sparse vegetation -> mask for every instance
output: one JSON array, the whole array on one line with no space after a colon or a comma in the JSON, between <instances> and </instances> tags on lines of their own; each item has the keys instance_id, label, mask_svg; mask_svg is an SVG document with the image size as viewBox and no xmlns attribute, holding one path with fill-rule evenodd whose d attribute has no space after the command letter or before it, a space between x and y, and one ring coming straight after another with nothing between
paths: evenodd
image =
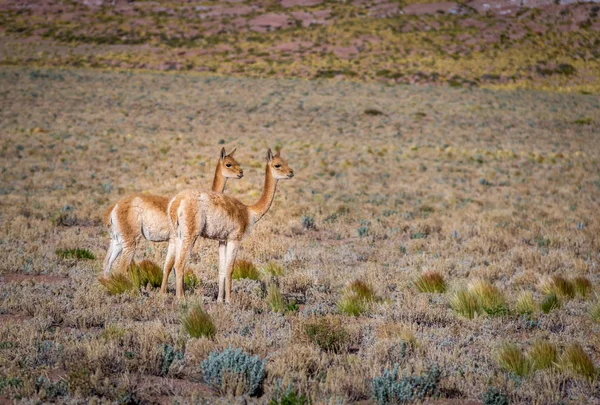
<instances>
[{"instance_id":1,"label":"sparse vegetation","mask_svg":"<svg viewBox=\"0 0 600 405\"><path fill-rule=\"evenodd\" d=\"M98 280L105 288L110 295L118 295L126 292L132 290L134 286L128 275L124 273L112 272L106 277L100 277Z\"/></svg>"},{"instance_id":2,"label":"sparse vegetation","mask_svg":"<svg viewBox=\"0 0 600 405\"><path fill-rule=\"evenodd\" d=\"M355 280L347 287L342 297L338 302L338 308L341 313L353 316L357 316L363 313L367 310L369 304L377 300L375 293L372 286L360 280Z\"/></svg>"},{"instance_id":3,"label":"sparse vegetation","mask_svg":"<svg viewBox=\"0 0 600 405\"><path fill-rule=\"evenodd\" d=\"M278 312L282 313L285 312L286 306L285 302L278 287L273 283L268 286L267 298L267 302L269 306L273 312Z\"/></svg>"},{"instance_id":4,"label":"sparse vegetation","mask_svg":"<svg viewBox=\"0 0 600 405\"><path fill-rule=\"evenodd\" d=\"M256 356L251 356L240 349L236 349L228 348L221 352L210 352L208 359L204 360L201 365L204 382L219 390L222 394L239 396L243 394L252 396L258 394L262 387L262 384L265 377L265 360L261 360Z\"/></svg>"},{"instance_id":5,"label":"sparse vegetation","mask_svg":"<svg viewBox=\"0 0 600 405\"><path fill-rule=\"evenodd\" d=\"M435 293L435 292L444 293L447 287L445 281L443 277L440 273L436 272L425 272L416 279L414 283L416 287L420 292L424 292Z\"/></svg>"},{"instance_id":6,"label":"sparse vegetation","mask_svg":"<svg viewBox=\"0 0 600 405\"><path fill-rule=\"evenodd\" d=\"M584 277L577 277L572 280L572 282L573 286L576 293L581 296L581 297L586 298L588 297L592 290L592 286L591 281Z\"/></svg>"},{"instance_id":7,"label":"sparse vegetation","mask_svg":"<svg viewBox=\"0 0 600 405\"><path fill-rule=\"evenodd\" d=\"M87 249L79 248L69 248L67 249L56 249L56 255L61 259L67 259L71 258L87 260L95 260L95 255Z\"/></svg>"},{"instance_id":8,"label":"sparse vegetation","mask_svg":"<svg viewBox=\"0 0 600 405\"><path fill-rule=\"evenodd\" d=\"M250 261L246 260L236 260L234 267L232 278L235 280L246 279L256 280L260 280L260 273L256 266Z\"/></svg>"},{"instance_id":9,"label":"sparse vegetation","mask_svg":"<svg viewBox=\"0 0 600 405\"><path fill-rule=\"evenodd\" d=\"M497 360L500 367L504 370L518 377L526 377L529 373L531 369L531 365L518 347L512 344L503 344L499 349L497 355Z\"/></svg>"},{"instance_id":10,"label":"sparse vegetation","mask_svg":"<svg viewBox=\"0 0 600 405\"><path fill-rule=\"evenodd\" d=\"M584 377L590 380L596 379L596 369L591 359L578 343L574 343L566 347L561 356L560 361L561 368L571 371L573 374Z\"/></svg>"},{"instance_id":11,"label":"sparse vegetation","mask_svg":"<svg viewBox=\"0 0 600 405\"><path fill-rule=\"evenodd\" d=\"M284 268L280 265L274 262L268 262L263 269L264 273L268 274L269 275L278 277L284 275Z\"/></svg>"},{"instance_id":12,"label":"sparse vegetation","mask_svg":"<svg viewBox=\"0 0 600 405\"><path fill-rule=\"evenodd\" d=\"M304 332L310 341L323 350L338 353L342 352L347 348L349 336L340 319L324 317L320 317L306 321L303 326Z\"/></svg>"},{"instance_id":13,"label":"sparse vegetation","mask_svg":"<svg viewBox=\"0 0 600 405\"><path fill-rule=\"evenodd\" d=\"M182 325L187 334L194 338L205 337L212 338L216 332L216 328L209 314L204 311L200 306L193 306L182 318Z\"/></svg>"}]
</instances>

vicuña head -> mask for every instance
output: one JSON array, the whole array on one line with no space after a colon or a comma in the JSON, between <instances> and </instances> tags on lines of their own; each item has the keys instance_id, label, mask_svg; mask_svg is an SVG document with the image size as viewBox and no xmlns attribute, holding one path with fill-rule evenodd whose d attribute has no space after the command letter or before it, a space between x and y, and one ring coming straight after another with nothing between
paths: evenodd
<instances>
[{"instance_id":1,"label":"vicu\u00f1a head","mask_svg":"<svg viewBox=\"0 0 600 405\"><path fill-rule=\"evenodd\" d=\"M273 201L278 181L293 178L294 172L280 155L280 151L273 155L272 151L268 148L265 180L262 193L258 201L252 205L246 205L233 197L213 192L203 192L195 190L186 190L179 193L170 201L168 211L169 218L172 228L171 234L174 241L170 241L169 245L175 247L176 292L179 298L183 298L183 278L185 262L198 236L210 239L219 240L219 288L218 301L230 302L231 292L231 279L234 263L239 245L242 239L250 233L253 227L265 214L269 209ZM167 271L163 275L163 286L161 290L166 292ZM172 260L168 255L167 260Z\"/></svg>"}]
</instances>

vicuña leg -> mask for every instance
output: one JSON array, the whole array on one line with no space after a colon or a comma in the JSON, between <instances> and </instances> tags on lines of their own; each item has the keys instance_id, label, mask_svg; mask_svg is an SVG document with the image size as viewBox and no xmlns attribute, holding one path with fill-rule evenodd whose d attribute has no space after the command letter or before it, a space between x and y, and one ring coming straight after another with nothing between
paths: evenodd
<instances>
[{"instance_id":1,"label":"vicu\u00f1a leg","mask_svg":"<svg viewBox=\"0 0 600 405\"><path fill-rule=\"evenodd\" d=\"M225 292L225 283L227 271L226 265L227 241L219 241L219 255L218 278L218 295L217 302L224 302Z\"/></svg>"},{"instance_id":2,"label":"vicu\u00f1a leg","mask_svg":"<svg viewBox=\"0 0 600 405\"><path fill-rule=\"evenodd\" d=\"M110 245L106 256L104 262L103 270L106 277L110 272L111 268L114 262L122 252L123 248L122 244L115 238L111 240Z\"/></svg>"},{"instance_id":3,"label":"vicu\u00f1a leg","mask_svg":"<svg viewBox=\"0 0 600 405\"><path fill-rule=\"evenodd\" d=\"M167 291L168 279L175 262L175 239L170 237L168 246L167 253L163 269L163 277L161 287L161 293L166 293Z\"/></svg>"},{"instance_id":4,"label":"vicu\u00f1a leg","mask_svg":"<svg viewBox=\"0 0 600 405\"><path fill-rule=\"evenodd\" d=\"M121 258L120 268L125 272L127 271L133 259L137 245L137 240L130 240L128 241L124 241L123 246L123 250Z\"/></svg>"},{"instance_id":5,"label":"vicu\u00f1a leg","mask_svg":"<svg viewBox=\"0 0 600 405\"><path fill-rule=\"evenodd\" d=\"M225 301L228 305L231 301L232 281L232 275L235 261L237 253L239 246L239 241L234 241L232 240L227 242L226 267L227 271L226 275L225 292Z\"/></svg>"},{"instance_id":6,"label":"vicu\u00f1a leg","mask_svg":"<svg viewBox=\"0 0 600 405\"><path fill-rule=\"evenodd\" d=\"M189 255L193 248L195 240L195 238L188 236L178 237L176 244L175 264L176 280L176 296L180 299L184 297L184 277L185 265Z\"/></svg>"}]
</instances>

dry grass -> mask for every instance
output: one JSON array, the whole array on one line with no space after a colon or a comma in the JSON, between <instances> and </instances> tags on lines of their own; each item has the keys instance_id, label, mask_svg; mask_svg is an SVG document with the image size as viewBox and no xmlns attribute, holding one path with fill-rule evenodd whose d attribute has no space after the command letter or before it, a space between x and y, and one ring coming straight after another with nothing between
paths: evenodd
<instances>
[{"instance_id":1,"label":"dry grass","mask_svg":"<svg viewBox=\"0 0 600 405\"><path fill-rule=\"evenodd\" d=\"M517 299L515 303L515 310L518 314L525 315L530 315L534 313L536 309L536 304L532 292L527 291L521 293Z\"/></svg>"},{"instance_id":2,"label":"dry grass","mask_svg":"<svg viewBox=\"0 0 600 405\"><path fill-rule=\"evenodd\" d=\"M70 403L94 401L154 403L164 400L193 403L199 395L210 403L237 401L241 398L220 398L201 382L200 367L210 354L234 347L265 360L266 376L258 402L268 402L278 388L291 385L313 403L354 403L371 398L371 379L398 364L400 373L415 377L435 363L441 371L440 391L462 401L479 401L491 385L515 402L571 405L597 402L597 389L584 378L567 378L563 372L541 371L521 380L498 372L496 350L502 341L517 342L525 349L540 339L565 347L579 341L595 366L600 364L597 324L590 319L590 308L595 301L569 300L546 315L538 309L529 316L488 317L474 293L468 321L447 305L452 293L476 279L486 279L512 306L523 292L531 292L538 307L544 296L534 287L545 274L585 275L596 289L599 284L600 221L597 204L600 199L598 119L584 126L573 123L580 117L597 117L597 98L588 95L351 83L346 82L231 78L196 74L115 72L80 69L35 69L0 67L0 162L2 177L0 192L0 381L7 383L1 395L10 401ZM219 151L224 145L228 151L237 146L236 158L244 167L244 179L228 181L226 192L249 204L258 200L264 180L265 148L279 146L297 175L292 180L279 182L272 207L241 245L239 258L251 260L260 268L271 261L286 269L281 275L233 281L233 303L228 306L217 304L218 248L216 242L199 239L186 266L203 287L187 290L185 303L176 302L172 288L165 297L154 289L111 296L97 281L109 240L101 215L109 205L128 193L155 193L168 196L187 188L209 189ZM338 314L337 302L358 279L382 297L356 318ZM218 327L213 337L190 338L182 324L182 313L198 302ZM443 274L450 291L444 294L419 294L413 283L423 269ZM297 312L273 313L265 300L265 280L275 281L283 300L297 303ZM163 265L167 244L142 241L134 258ZM88 249L96 260L59 259L55 249L67 247ZM44 385L45 398L37 380L57 374L69 383ZM302 215L313 217L316 230L300 230ZM376 108L386 115L364 115L366 108ZM357 229L368 229L361 238Z\"/></svg>"},{"instance_id":3,"label":"dry grass","mask_svg":"<svg viewBox=\"0 0 600 405\"><path fill-rule=\"evenodd\" d=\"M591 281L589 279L580 276L573 279L572 282L575 292L579 295L584 298L586 298L591 294L592 290L593 290Z\"/></svg>"},{"instance_id":4,"label":"dry grass","mask_svg":"<svg viewBox=\"0 0 600 405\"><path fill-rule=\"evenodd\" d=\"M499 366L506 371L511 373L516 376L521 377L527 377L531 370L531 365L518 346L511 344L504 344L498 349L497 358Z\"/></svg>"},{"instance_id":5,"label":"dry grass","mask_svg":"<svg viewBox=\"0 0 600 405\"><path fill-rule=\"evenodd\" d=\"M552 311L561 307L562 306L562 302L561 301L555 293L550 293L546 295L545 295L540 303L540 308L543 313L547 314Z\"/></svg>"},{"instance_id":6,"label":"dry grass","mask_svg":"<svg viewBox=\"0 0 600 405\"><path fill-rule=\"evenodd\" d=\"M245 279L256 280L260 280L260 273L258 269L251 261L245 260L236 260L234 267L232 278L235 280Z\"/></svg>"},{"instance_id":7,"label":"dry grass","mask_svg":"<svg viewBox=\"0 0 600 405\"><path fill-rule=\"evenodd\" d=\"M132 262L129 268L129 274L134 287L138 289L149 285L154 288L160 287L162 282L163 273L162 268L155 263L149 260L144 260L138 263Z\"/></svg>"},{"instance_id":8,"label":"dry grass","mask_svg":"<svg viewBox=\"0 0 600 405\"><path fill-rule=\"evenodd\" d=\"M557 361L558 355L557 349L555 345L549 342L541 340L537 340L532 344L527 353L527 357L533 371L550 368L555 366Z\"/></svg>"},{"instance_id":9,"label":"dry grass","mask_svg":"<svg viewBox=\"0 0 600 405\"><path fill-rule=\"evenodd\" d=\"M182 318L181 323L184 329L189 336L196 338L206 337L211 339L216 333L216 328L210 315L203 310L200 306L193 306Z\"/></svg>"},{"instance_id":10,"label":"dry grass","mask_svg":"<svg viewBox=\"0 0 600 405\"><path fill-rule=\"evenodd\" d=\"M268 263L263 268L263 272L269 275L277 277L285 275L284 274L284 267L274 262L270 262Z\"/></svg>"},{"instance_id":11,"label":"dry grass","mask_svg":"<svg viewBox=\"0 0 600 405\"><path fill-rule=\"evenodd\" d=\"M591 306L590 311L590 315L593 321L600 324L600 298Z\"/></svg>"},{"instance_id":12,"label":"dry grass","mask_svg":"<svg viewBox=\"0 0 600 405\"><path fill-rule=\"evenodd\" d=\"M124 273L112 272L106 277L101 277L98 279L99 283L103 286L110 295L117 295L122 294L133 289L134 285L131 280L128 274Z\"/></svg>"},{"instance_id":13,"label":"dry grass","mask_svg":"<svg viewBox=\"0 0 600 405\"><path fill-rule=\"evenodd\" d=\"M481 310L481 306L477 296L470 291L464 289L453 293L450 299L450 305L453 310L459 314L469 319L473 319Z\"/></svg>"},{"instance_id":14,"label":"dry grass","mask_svg":"<svg viewBox=\"0 0 600 405\"><path fill-rule=\"evenodd\" d=\"M444 293L447 287L446 283L442 275L437 272L433 272L429 271L424 273L417 278L414 282L415 287L421 292L436 293L434 292Z\"/></svg>"},{"instance_id":15,"label":"dry grass","mask_svg":"<svg viewBox=\"0 0 600 405\"><path fill-rule=\"evenodd\" d=\"M269 306L273 312L277 312L281 313L285 312L286 307L284 299L277 285L273 283L268 286L267 295L266 299Z\"/></svg>"},{"instance_id":16,"label":"dry grass","mask_svg":"<svg viewBox=\"0 0 600 405\"><path fill-rule=\"evenodd\" d=\"M469 283L469 290L477 299L483 311L490 315L503 315L507 313L508 309L506 299L503 293L496 287L484 280L478 279Z\"/></svg>"},{"instance_id":17,"label":"dry grass","mask_svg":"<svg viewBox=\"0 0 600 405\"><path fill-rule=\"evenodd\" d=\"M342 314L354 316L358 316L364 313L368 310L370 304L377 301L377 297L372 286L361 280L354 280L347 288L337 304L338 309Z\"/></svg>"},{"instance_id":18,"label":"dry grass","mask_svg":"<svg viewBox=\"0 0 600 405\"><path fill-rule=\"evenodd\" d=\"M550 294L555 294L559 297L569 299L574 298L575 294L575 288L572 282L559 275L556 275L551 277L543 279L540 284L540 288L541 292L547 295Z\"/></svg>"},{"instance_id":19,"label":"dry grass","mask_svg":"<svg viewBox=\"0 0 600 405\"><path fill-rule=\"evenodd\" d=\"M582 376L590 380L594 380L597 378L596 369L591 359L578 343L572 343L563 352L560 358L560 364L562 368L567 370L578 376Z\"/></svg>"}]
</instances>

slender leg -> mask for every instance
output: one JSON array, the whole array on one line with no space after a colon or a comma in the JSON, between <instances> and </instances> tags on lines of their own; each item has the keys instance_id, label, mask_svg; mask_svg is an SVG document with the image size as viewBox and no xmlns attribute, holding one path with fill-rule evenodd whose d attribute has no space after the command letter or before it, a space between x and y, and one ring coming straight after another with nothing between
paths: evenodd
<instances>
[{"instance_id":1,"label":"slender leg","mask_svg":"<svg viewBox=\"0 0 600 405\"><path fill-rule=\"evenodd\" d=\"M226 263L227 241L219 241L219 259L218 276L218 280L219 286L217 302L224 303L225 282L226 276Z\"/></svg>"},{"instance_id":2,"label":"slender leg","mask_svg":"<svg viewBox=\"0 0 600 405\"><path fill-rule=\"evenodd\" d=\"M163 270L163 278L161 286L161 293L166 293L167 289L168 279L171 271L174 265L175 259L175 241L173 237L169 239L169 241L166 258Z\"/></svg>"},{"instance_id":3,"label":"slender leg","mask_svg":"<svg viewBox=\"0 0 600 405\"><path fill-rule=\"evenodd\" d=\"M122 271L127 272L130 265L134 257L135 251L137 244L137 240L131 241L124 241L123 246L123 251L121 261L121 265Z\"/></svg>"},{"instance_id":4,"label":"slender leg","mask_svg":"<svg viewBox=\"0 0 600 405\"><path fill-rule=\"evenodd\" d=\"M227 254L226 267L227 271L226 275L225 292L225 301L228 305L231 301L232 279L233 268L239 246L239 241L234 241L232 240L227 242Z\"/></svg>"},{"instance_id":5,"label":"slender leg","mask_svg":"<svg viewBox=\"0 0 600 405\"><path fill-rule=\"evenodd\" d=\"M176 248L175 261L176 283L176 294L177 298L182 299L184 296L184 278L185 264L190 253L194 246L195 238L188 236L184 237L178 237Z\"/></svg>"},{"instance_id":6,"label":"slender leg","mask_svg":"<svg viewBox=\"0 0 600 405\"><path fill-rule=\"evenodd\" d=\"M104 262L104 273L106 277L109 273L114 262L122 252L123 248L122 244L116 239L111 239L110 245Z\"/></svg>"}]
</instances>

